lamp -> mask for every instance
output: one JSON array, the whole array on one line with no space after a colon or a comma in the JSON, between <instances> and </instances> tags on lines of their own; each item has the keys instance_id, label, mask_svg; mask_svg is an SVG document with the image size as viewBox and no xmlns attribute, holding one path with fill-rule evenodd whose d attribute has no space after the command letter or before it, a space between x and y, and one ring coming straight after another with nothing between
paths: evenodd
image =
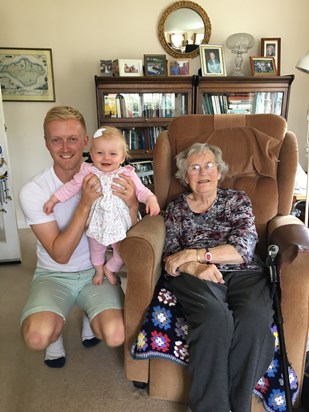
<instances>
[{"instance_id":1,"label":"lamp","mask_svg":"<svg viewBox=\"0 0 309 412\"><path fill-rule=\"evenodd\" d=\"M309 107L308 105L307 114L307 131L306 146L307 168L307 177L306 194L305 215L305 224L308 228L308 221L309 199ZM308 52L304 57L299 60L296 66L296 68L305 73L309 74L309 50Z\"/></svg>"},{"instance_id":2,"label":"lamp","mask_svg":"<svg viewBox=\"0 0 309 412\"><path fill-rule=\"evenodd\" d=\"M226 41L226 45L232 52L236 54L235 61L235 69L233 75L236 76L244 76L244 72L242 70L243 54L248 52L249 49L252 48L255 42L253 36L247 33L236 33L229 36Z\"/></svg>"}]
</instances>

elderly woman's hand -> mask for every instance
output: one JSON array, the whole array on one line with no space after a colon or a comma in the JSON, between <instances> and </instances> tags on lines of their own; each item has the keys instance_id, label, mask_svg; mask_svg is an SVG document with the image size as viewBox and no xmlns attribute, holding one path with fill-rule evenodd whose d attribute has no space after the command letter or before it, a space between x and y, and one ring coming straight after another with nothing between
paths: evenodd
<instances>
[{"instance_id":1,"label":"elderly woman's hand","mask_svg":"<svg viewBox=\"0 0 309 412\"><path fill-rule=\"evenodd\" d=\"M215 264L197 264L195 272L195 276L200 279L203 280L207 280L211 281L215 283L219 283L224 284L225 282L221 273L218 269Z\"/></svg>"},{"instance_id":2,"label":"elderly woman's hand","mask_svg":"<svg viewBox=\"0 0 309 412\"><path fill-rule=\"evenodd\" d=\"M186 263L191 262L194 258L195 260L196 252L194 249L184 249L186 250L179 251L169 256L164 259L165 267L165 271L169 274L173 276L177 276L179 273L178 268L182 265Z\"/></svg>"},{"instance_id":3,"label":"elderly woman's hand","mask_svg":"<svg viewBox=\"0 0 309 412\"><path fill-rule=\"evenodd\" d=\"M215 264L203 264L193 261L187 262L181 265L175 272L176 273L166 271L172 276L179 276L181 272L183 272L196 277L202 280L207 280L216 283L224 284L225 282L221 273L218 269Z\"/></svg>"}]
</instances>

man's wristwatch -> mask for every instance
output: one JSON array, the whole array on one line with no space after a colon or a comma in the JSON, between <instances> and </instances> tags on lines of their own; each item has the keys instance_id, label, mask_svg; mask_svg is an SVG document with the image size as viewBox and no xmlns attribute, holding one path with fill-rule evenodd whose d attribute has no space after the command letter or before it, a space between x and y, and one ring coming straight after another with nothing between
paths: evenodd
<instances>
[{"instance_id":1,"label":"man's wristwatch","mask_svg":"<svg viewBox=\"0 0 309 412\"><path fill-rule=\"evenodd\" d=\"M210 264L212 260L212 256L211 252L209 252L208 248L206 248L205 257L204 255L205 261L207 264Z\"/></svg>"}]
</instances>

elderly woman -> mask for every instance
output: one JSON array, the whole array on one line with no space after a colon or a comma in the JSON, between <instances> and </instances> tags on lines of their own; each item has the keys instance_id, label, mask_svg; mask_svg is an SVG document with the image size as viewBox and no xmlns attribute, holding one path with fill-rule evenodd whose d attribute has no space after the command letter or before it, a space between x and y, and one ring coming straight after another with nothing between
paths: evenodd
<instances>
[{"instance_id":1,"label":"elderly woman","mask_svg":"<svg viewBox=\"0 0 309 412\"><path fill-rule=\"evenodd\" d=\"M190 347L189 369L191 380L189 399L191 412L250 412L253 389L272 361L274 350L274 339L271 329L273 318L272 300L268 275L262 263L254 253L257 237L251 203L246 193L230 189L220 189L218 185L228 170L219 148L213 145L196 143L176 156L178 170L176 176L189 190L168 205L165 216L166 232L166 241L164 251L164 263L169 285L181 306L189 325L188 343Z\"/></svg>"}]
</instances>

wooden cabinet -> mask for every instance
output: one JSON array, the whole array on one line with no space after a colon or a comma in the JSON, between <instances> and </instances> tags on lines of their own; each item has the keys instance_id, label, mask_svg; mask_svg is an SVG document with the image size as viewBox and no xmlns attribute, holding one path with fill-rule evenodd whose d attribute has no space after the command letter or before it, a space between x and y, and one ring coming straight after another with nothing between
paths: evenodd
<instances>
[{"instance_id":1,"label":"wooden cabinet","mask_svg":"<svg viewBox=\"0 0 309 412\"><path fill-rule=\"evenodd\" d=\"M196 92L195 112L207 114L234 113L256 114L261 113L272 113L280 115L287 119L290 93L290 88L294 79L294 75L288 75L286 76L252 77L198 77L195 82Z\"/></svg>"},{"instance_id":2,"label":"wooden cabinet","mask_svg":"<svg viewBox=\"0 0 309 412\"><path fill-rule=\"evenodd\" d=\"M173 118L182 115L193 114L234 113L275 113L287 118L291 84L294 79L294 75L286 76L254 77L221 77L181 76L159 77L154 76L144 77L113 77L95 76L96 95L98 126L111 125L121 129L125 137L133 160L151 160L156 139L162 130L166 128Z\"/></svg>"},{"instance_id":3,"label":"wooden cabinet","mask_svg":"<svg viewBox=\"0 0 309 412\"><path fill-rule=\"evenodd\" d=\"M127 144L131 155L133 159L151 159L155 143L158 136L168 125L172 118L179 116L193 113L194 92L193 77L103 77L95 76L97 109L98 127L105 125L114 126L121 129L126 138Z\"/></svg>"}]
</instances>

